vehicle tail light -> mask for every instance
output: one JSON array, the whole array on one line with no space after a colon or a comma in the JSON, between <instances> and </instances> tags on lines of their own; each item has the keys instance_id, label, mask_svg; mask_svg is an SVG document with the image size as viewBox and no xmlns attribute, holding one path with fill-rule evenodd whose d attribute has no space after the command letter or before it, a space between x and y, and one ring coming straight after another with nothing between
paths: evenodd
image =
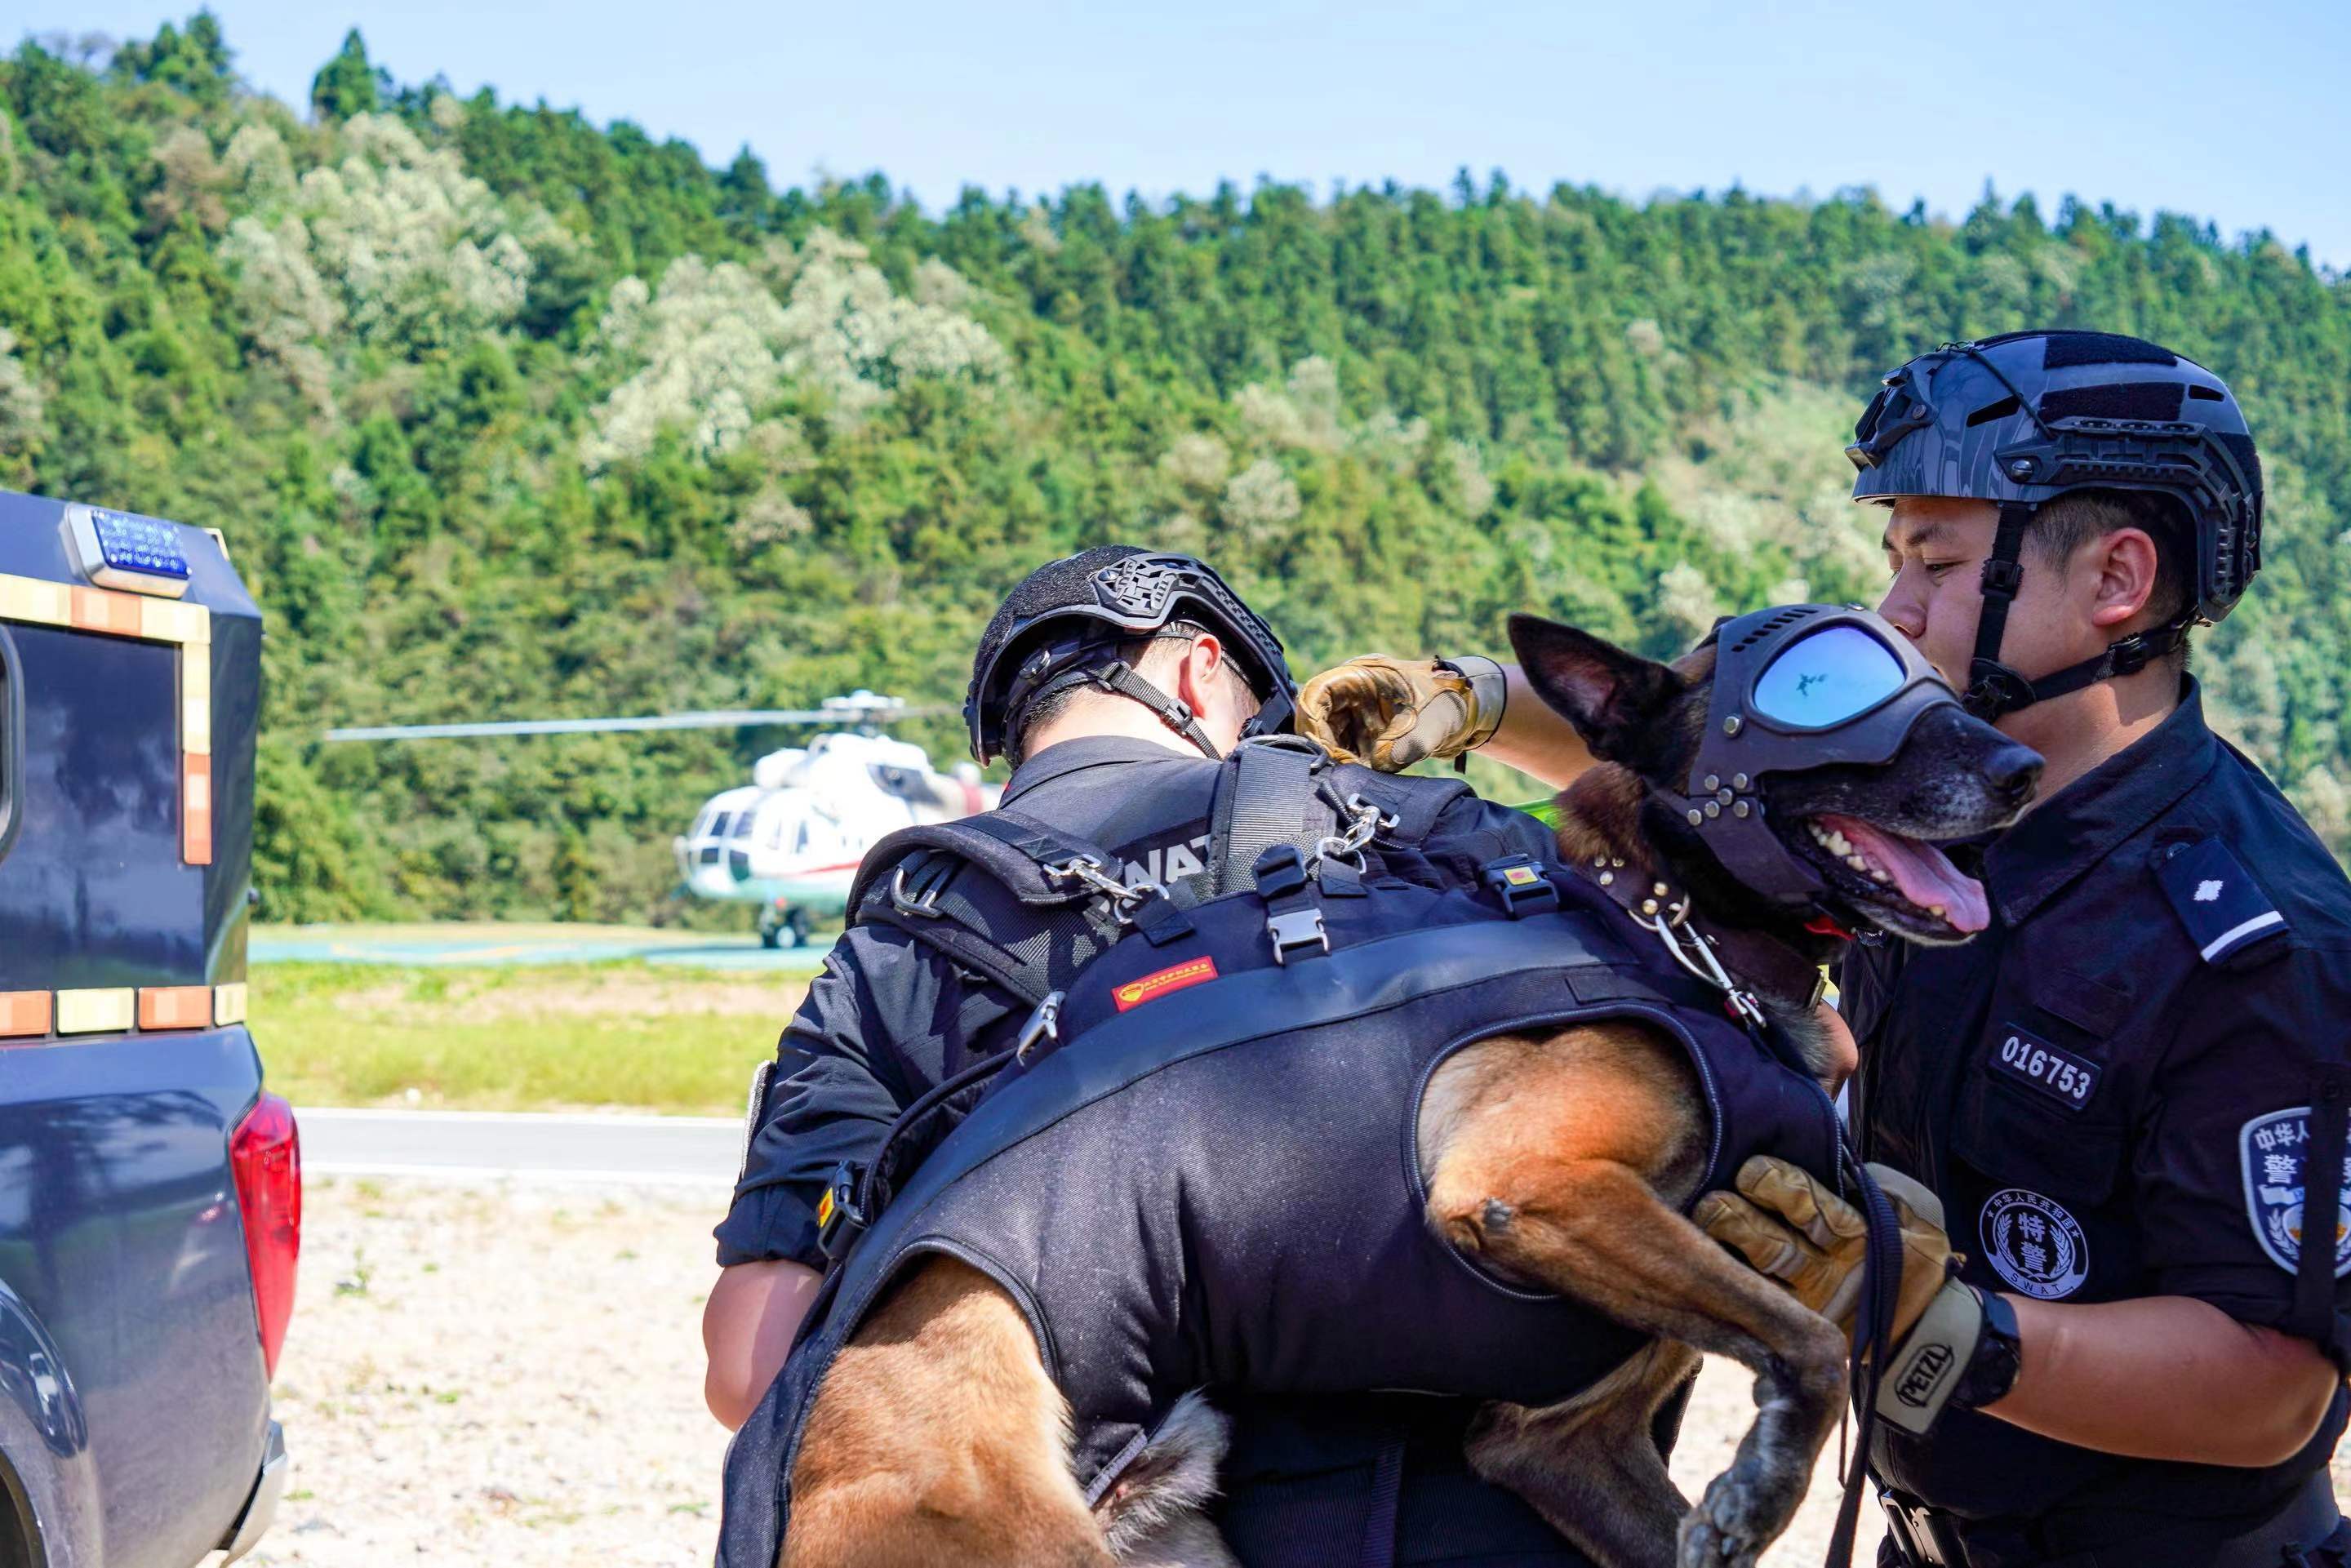
<instances>
[{"instance_id":1,"label":"vehicle tail light","mask_svg":"<svg viewBox=\"0 0 2351 1568\"><path fill-rule=\"evenodd\" d=\"M232 1171L241 1213L260 1340L267 1373L273 1377L293 1305L301 1217L301 1192L298 1132L289 1103L275 1093L264 1093L235 1130L230 1145Z\"/></svg>"}]
</instances>

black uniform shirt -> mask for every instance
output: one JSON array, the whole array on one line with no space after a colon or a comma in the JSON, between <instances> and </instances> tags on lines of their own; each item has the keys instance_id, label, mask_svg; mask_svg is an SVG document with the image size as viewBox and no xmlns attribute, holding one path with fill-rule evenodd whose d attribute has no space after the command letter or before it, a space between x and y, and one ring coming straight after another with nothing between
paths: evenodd
<instances>
[{"instance_id":1,"label":"black uniform shirt","mask_svg":"<svg viewBox=\"0 0 2351 1568\"><path fill-rule=\"evenodd\" d=\"M751 1108L753 1130L731 1208L715 1232L721 1266L778 1258L819 1265L814 1207L841 1162L870 1160L899 1111L941 1080L1009 1046L1031 1009L1012 993L890 925L852 925L837 942L782 1039L762 1105ZM1121 857L1128 883L1173 881L1205 866L1217 764L1136 738L1097 736L1050 746L1016 769L1001 802ZM1432 886L1476 885L1479 866L1510 852L1548 858L1556 852L1550 831L1526 814L1464 795L1445 810L1417 852L1383 858L1388 873Z\"/></svg>"},{"instance_id":2,"label":"black uniform shirt","mask_svg":"<svg viewBox=\"0 0 2351 1568\"><path fill-rule=\"evenodd\" d=\"M2207 729L2192 680L2179 708L2153 732L2037 807L1984 855L1992 927L1961 947L1855 949L1842 967L1842 1005L1860 1044L1864 1152L1932 1185L1970 1284L2039 1299L2082 1302L2168 1295L2199 1298L2241 1322L2294 1332L2292 1237L2280 1226L2301 1182L2294 1155L2319 1068L2351 1061L2351 881L2259 768ZM2109 1506L2213 1519L2262 1507L2323 1464L2343 1426L2341 1400L2314 1441L2290 1464L2260 1471L2122 1458L2053 1441L1975 1412L1949 1411L1927 1442L1882 1427L1875 1466L1881 1480L1961 1515L2011 1516ZM2317 1331L2339 1363L2351 1338L2351 1295L2338 1283L2334 1321Z\"/></svg>"}]
</instances>

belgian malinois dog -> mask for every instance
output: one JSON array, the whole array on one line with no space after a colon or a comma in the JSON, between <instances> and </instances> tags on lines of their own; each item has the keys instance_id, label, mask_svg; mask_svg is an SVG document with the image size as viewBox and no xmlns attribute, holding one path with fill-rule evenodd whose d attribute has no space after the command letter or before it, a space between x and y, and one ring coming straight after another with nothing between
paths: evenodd
<instances>
[{"instance_id":1,"label":"belgian malinois dog","mask_svg":"<svg viewBox=\"0 0 2351 1568\"><path fill-rule=\"evenodd\" d=\"M1655 1340L1573 1401L1543 1408L1489 1405L1471 1427L1468 1457L1478 1474L1520 1493L1561 1533L1607 1568L1744 1568L1786 1528L1845 1390L1846 1335L1719 1246L1684 1217L1708 1158L1701 1089L1679 1043L1636 1020L1485 1039L1445 1059L1416 1113L1428 1225L1508 1280L1566 1295ZM793 1503L778 1568L1208 1568L1235 1562L1203 1512L1223 1448L1222 1417L1193 1397L1091 1510L1068 1469L1068 1412L1017 1304L977 1270L936 1255L919 1261L852 1336L816 1396L793 1476ZM1929 709L1886 763L1791 773L1762 789L1766 821L1829 887L1809 919L1737 883L1651 789L1683 789L1708 722L1714 648L1662 666L1556 622L1516 616L1510 638L1534 688L1580 731L1598 762L1562 795L1561 859L1685 888L1732 973L1791 1037L1823 1082L1842 1074L1814 1007L1813 977L1844 938L1837 925L1930 945L1962 940L1987 921L1983 892L1930 845L2004 826L2030 798L2040 761L1951 703ZM1701 1351L1727 1355L1755 1372L1758 1419L1694 1508L1676 1489L1650 1433L1655 1413L1695 1371Z\"/></svg>"}]
</instances>

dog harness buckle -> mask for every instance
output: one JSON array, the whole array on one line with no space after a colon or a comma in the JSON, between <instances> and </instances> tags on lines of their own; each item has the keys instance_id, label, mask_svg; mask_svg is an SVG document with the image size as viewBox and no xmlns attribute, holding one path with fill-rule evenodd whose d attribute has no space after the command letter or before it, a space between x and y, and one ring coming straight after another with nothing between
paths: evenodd
<instances>
[{"instance_id":1,"label":"dog harness buckle","mask_svg":"<svg viewBox=\"0 0 2351 1568\"><path fill-rule=\"evenodd\" d=\"M1311 947L1326 954L1330 951L1330 943L1321 910L1310 904L1303 906L1269 915L1265 926L1272 942L1277 964L1286 966L1290 950Z\"/></svg>"},{"instance_id":2,"label":"dog harness buckle","mask_svg":"<svg viewBox=\"0 0 2351 1568\"><path fill-rule=\"evenodd\" d=\"M868 1228L868 1219L854 1200L862 1172L853 1162L843 1161L836 1169L831 1183L820 1198L816 1211L818 1228L818 1246L829 1268L837 1266Z\"/></svg>"},{"instance_id":3,"label":"dog harness buckle","mask_svg":"<svg viewBox=\"0 0 2351 1568\"><path fill-rule=\"evenodd\" d=\"M1304 857L1293 844L1275 844L1259 854L1251 868L1255 888L1269 908L1265 927L1271 941L1277 964L1285 967L1292 950L1312 948L1328 954L1330 944L1322 912L1311 893L1312 878Z\"/></svg>"},{"instance_id":4,"label":"dog harness buckle","mask_svg":"<svg viewBox=\"0 0 2351 1568\"><path fill-rule=\"evenodd\" d=\"M1531 914L1556 911L1561 905L1560 891L1531 856L1521 854L1496 859L1479 867L1481 883L1499 895L1509 915L1515 920Z\"/></svg>"}]
</instances>

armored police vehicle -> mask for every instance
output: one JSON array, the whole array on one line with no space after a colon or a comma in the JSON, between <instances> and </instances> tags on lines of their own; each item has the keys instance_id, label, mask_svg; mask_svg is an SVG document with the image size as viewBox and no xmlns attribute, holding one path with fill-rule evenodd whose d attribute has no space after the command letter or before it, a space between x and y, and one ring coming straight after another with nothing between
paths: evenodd
<instances>
[{"instance_id":1,"label":"armored police vehicle","mask_svg":"<svg viewBox=\"0 0 2351 1568\"><path fill-rule=\"evenodd\" d=\"M189 1568L216 1550L242 1556L266 1530L286 1479L286 1454L268 1385L290 1312L299 1222L298 1148L290 1108L264 1086L244 1017L260 622L218 537L199 528L0 491L0 1568Z\"/></svg>"}]
</instances>

